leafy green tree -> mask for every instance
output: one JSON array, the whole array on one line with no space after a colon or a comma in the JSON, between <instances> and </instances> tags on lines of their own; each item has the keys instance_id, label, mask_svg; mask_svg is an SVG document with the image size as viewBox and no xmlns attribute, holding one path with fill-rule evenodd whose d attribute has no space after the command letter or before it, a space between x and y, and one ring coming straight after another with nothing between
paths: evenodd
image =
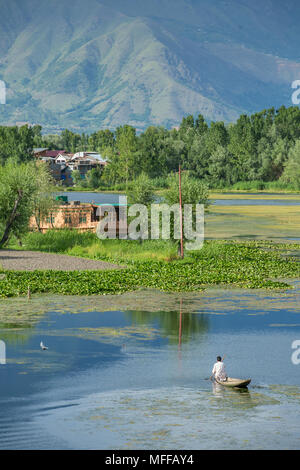
<instances>
[{"instance_id":1,"label":"leafy green tree","mask_svg":"<svg viewBox=\"0 0 300 470\"><path fill-rule=\"evenodd\" d=\"M0 239L0 249L8 241L11 235L15 235L19 239L28 229L29 220L37 206L38 196L40 193L40 183L38 178L41 174L41 169L38 169L34 162L24 163L19 164L10 160L4 166L0 167L0 228L1 232Z\"/></svg>"},{"instance_id":2,"label":"leafy green tree","mask_svg":"<svg viewBox=\"0 0 300 470\"><path fill-rule=\"evenodd\" d=\"M187 159L188 153L190 149L194 139L195 135L195 126L194 117L191 115L188 116L183 118L179 128L178 134L179 140L183 145L184 146L180 149L180 153L182 156L183 164Z\"/></svg>"},{"instance_id":3,"label":"leafy green tree","mask_svg":"<svg viewBox=\"0 0 300 470\"><path fill-rule=\"evenodd\" d=\"M204 204L207 208L209 204L209 191L208 186L199 180L191 177L188 172L184 172L181 176L181 182L182 204ZM165 196L166 202L171 205L180 202L179 193L179 178L178 173L170 178L169 188Z\"/></svg>"},{"instance_id":4,"label":"leafy green tree","mask_svg":"<svg viewBox=\"0 0 300 470\"><path fill-rule=\"evenodd\" d=\"M42 126L38 125L34 125L32 128L33 136L33 141L34 147L38 148L42 148L44 144L43 140L42 131Z\"/></svg>"},{"instance_id":5,"label":"leafy green tree","mask_svg":"<svg viewBox=\"0 0 300 470\"><path fill-rule=\"evenodd\" d=\"M5 163L9 159L13 157L16 161L23 162L31 160L33 156L34 137L32 128L26 125L18 128L17 126L7 127L9 126L0 126L0 163Z\"/></svg>"},{"instance_id":6,"label":"leafy green tree","mask_svg":"<svg viewBox=\"0 0 300 470\"><path fill-rule=\"evenodd\" d=\"M82 182L82 180L79 170L73 170L72 173L72 179L75 185L76 186L80 186Z\"/></svg>"},{"instance_id":7,"label":"leafy green tree","mask_svg":"<svg viewBox=\"0 0 300 470\"><path fill-rule=\"evenodd\" d=\"M120 127L116 129L116 143L117 151L114 155L118 165L118 171L120 180L125 181L127 189L129 179L134 177L138 171L136 167L136 158L137 144L136 129L129 125L125 125Z\"/></svg>"},{"instance_id":8,"label":"leafy green tree","mask_svg":"<svg viewBox=\"0 0 300 470\"><path fill-rule=\"evenodd\" d=\"M196 132L192 144L189 149L188 154L188 158L185 167L193 172L193 175L198 178L207 180L210 176L209 167L209 162L211 156L218 146L226 147L229 139L228 132L223 122L212 122L210 128L206 128L206 123L199 117L199 128L202 130L198 132L196 126Z\"/></svg>"},{"instance_id":9,"label":"leafy green tree","mask_svg":"<svg viewBox=\"0 0 300 470\"><path fill-rule=\"evenodd\" d=\"M276 180L280 178L283 172L285 164L288 158L288 154L291 146L291 142L289 142L287 138L278 137L275 141L273 145L272 152L272 172L271 174L272 180Z\"/></svg>"},{"instance_id":10,"label":"leafy green tree","mask_svg":"<svg viewBox=\"0 0 300 470\"><path fill-rule=\"evenodd\" d=\"M294 106L287 108L285 106L281 106L277 111L275 116L274 121L281 137L290 140L295 141L300 138L300 110L298 106Z\"/></svg>"},{"instance_id":11,"label":"leafy green tree","mask_svg":"<svg viewBox=\"0 0 300 470\"><path fill-rule=\"evenodd\" d=\"M62 148L68 152L75 153L78 151L84 151L87 144L86 141L84 133L83 135L77 134L67 129L65 129L65 130L61 132L61 138L60 143L61 141Z\"/></svg>"},{"instance_id":12,"label":"leafy green tree","mask_svg":"<svg viewBox=\"0 0 300 470\"><path fill-rule=\"evenodd\" d=\"M37 190L32 194L33 202L33 212L38 230L41 231L41 225L42 221L46 219L52 212L55 208L56 202L53 197L55 182L50 172L48 165L44 162L41 161L36 163L35 168L35 177L38 184Z\"/></svg>"},{"instance_id":13,"label":"leafy green tree","mask_svg":"<svg viewBox=\"0 0 300 470\"><path fill-rule=\"evenodd\" d=\"M153 189L153 185L150 178L145 173L141 173L136 179L133 187L128 193L128 200L129 204L142 204L148 206L155 201L155 194Z\"/></svg>"},{"instance_id":14,"label":"leafy green tree","mask_svg":"<svg viewBox=\"0 0 300 470\"><path fill-rule=\"evenodd\" d=\"M64 148L64 143L62 138L61 135L55 134L49 134L43 136L42 144L40 146L45 148L49 148L55 150L68 150L68 148Z\"/></svg>"},{"instance_id":15,"label":"leafy green tree","mask_svg":"<svg viewBox=\"0 0 300 470\"><path fill-rule=\"evenodd\" d=\"M124 178L120 170L121 166L120 165L120 157L119 152L112 148L108 147L104 151L109 164L105 166L102 174L101 181L104 184L108 186L113 185L117 183L124 182Z\"/></svg>"},{"instance_id":16,"label":"leafy green tree","mask_svg":"<svg viewBox=\"0 0 300 470\"><path fill-rule=\"evenodd\" d=\"M208 169L209 165L210 152L209 147L207 143L207 134L203 134L195 137L192 145L190 149L188 157L188 161L185 165L187 169L192 171L193 175L197 178L201 179L205 179L208 177L209 173Z\"/></svg>"},{"instance_id":17,"label":"leafy green tree","mask_svg":"<svg viewBox=\"0 0 300 470\"><path fill-rule=\"evenodd\" d=\"M92 133L90 137L89 138L89 149L92 151L97 151L101 153L102 153L108 148L114 149L115 145L115 137L114 132L113 132L108 129L104 130L99 130L98 132Z\"/></svg>"},{"instance_id":18,"label":"leafy green tree","mask_svg":"<svg viewBox=\"0 0 300 470\"><path fill-rule=\"evenodd\" d=\"M247 180L256 179L255 168L257 160L257 151L256 147L257 143L252 129L250 117L242 114L235 125L229 127L229 141L228 148L231 154L235 156L238 169L239 176L241 180Z\"/></svg>"},{"instance_id":19,"label":"leafy green tree","mask_svg":"<svg viewBox=\"0 0 300 470\"><path fill-rule=\"evenodd\" d=\"M137 162L139 165L140 171L145 172L151 179L166 174L168 170L168 156L173 153L169 148L171 143L168 140L169 134L167 130L161 127L150 126L138 137L138 149L137 153L138 155Z\"/></svg>"},{"instance_id":20,"label":"leafy green tree","mask_svg":"<svg viewBox=\"0 0 300 470\"><path fill-rule=\"evenodd\" d=\"M204 134L208 131L208 126L203 116L204 115L199 114L195 122L195 127L196 133L199 137L200 136Z\"/></svg>"},{"instance_id":21,"label":"leafy green tree","mask_svg":"<svg viewBox=\"0 0 300 470\"><path fill-rule=\"evenodd\" d=\"M282 179L283 182L292 184L296 189L300 189L300 138L290 150L288 155L288 159L283 172Z\"/></svg>"},{"instance_id":22,"label":"leafy green tree","mask_svg":"<svg viewBox=\"0 0 300 470\"><path fill-rule=\"evenodd\" d=\"M99 167L93 168L87 172L86 178L87 186L94 189L97 189L100 185L101 180L102 172L101 168L98 166Z\"/></svg>"},{"instance_id":23,"label":"leafy green tree","mask_svg":"<svg viewBox=\"0 0 300 470\"><path fill-rule=\"evenodd\" d=\"M234 168L236 168L234 156L229 152L228 148L218 145L214 151L211 155L209 159L208 174L209 172L209 183L211 187L216 188L220 188L228 186L237 182L238 178L238 175Z\"/></svg>"},{"instance_id":24,"label":"leafy green tree","mask_svg":"<svg viewBox=\"0 0 300 470\"><path fill-rule=\"evenodd\" d=\"M128 202L130 205L139 204L147 207L147 211L142 210L139 214L141 218L142 222L137 225L137 229L139 233L139 238L141 242L143 238L142 232L145 227L146 231L145 234L148 239L148 235L150 226L150 206L155 200L155 196L151 180L145 173L141 173L136 179L134 184L132 188L128 193ZM133 219L129 212L128 220L129 224Z\"/></svg>"}]
</instances>

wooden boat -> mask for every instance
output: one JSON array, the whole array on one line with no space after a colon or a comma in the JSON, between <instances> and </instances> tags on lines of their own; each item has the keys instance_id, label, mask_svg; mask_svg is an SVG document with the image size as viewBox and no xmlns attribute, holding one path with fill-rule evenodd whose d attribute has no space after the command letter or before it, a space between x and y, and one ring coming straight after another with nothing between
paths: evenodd
<instances>
[{"instance_id":1,"label":"wooden boat","mask_svg":"<svg viewBox=\"0 0 300 470\"><path fill-rule=\"evenodd\" d=\"M226 381L218 381L216 378L215 381L219 384L223 386L228 387L234 388L232 387L241 388L247 388L247 387L251 381L251 379L248 379L244 380L236 378L232 378L228 377Z\"/></svg>"}]
</instances>

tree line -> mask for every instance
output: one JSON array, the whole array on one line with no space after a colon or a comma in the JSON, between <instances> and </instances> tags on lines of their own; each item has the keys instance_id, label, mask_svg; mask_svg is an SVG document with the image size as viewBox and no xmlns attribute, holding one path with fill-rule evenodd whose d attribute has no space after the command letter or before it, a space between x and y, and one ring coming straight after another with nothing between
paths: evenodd
<instances>
[{"instance_id":1,"label":"tree line","mask_svg":"<svg viewBox=\"0 0 300 470\"><path fill-rule=\"evenodd\" d=\"M53 149L62 149L74 153L78 151L94 151L109 159L110 163L102 174L94 174L91 180L94 187L102 184L113 185L119 183L127 184L143 173L151 179L160 180L162 184L167 176L178 170L179 163L193 177L202 181L212 188L220 188L229 187L241 181L257 182L271 182L280 181L300 189L300 110L297 106L287 107L282 106L278 109L272 108L250 115L242 114L235 123L226 124L221 121L207 123L202 115L195 117L191 115L183 118L178 128L169 129L159 126L150 126L143 132L138 134L135 128L126 124L113 131L108 129L86 134L79 134L66 129L59 135L42 135L42 126L0 127L0 160L2 164L12 156L23 162L31 159L33 147L45 147Z\"/></svg>"}]
</instances>

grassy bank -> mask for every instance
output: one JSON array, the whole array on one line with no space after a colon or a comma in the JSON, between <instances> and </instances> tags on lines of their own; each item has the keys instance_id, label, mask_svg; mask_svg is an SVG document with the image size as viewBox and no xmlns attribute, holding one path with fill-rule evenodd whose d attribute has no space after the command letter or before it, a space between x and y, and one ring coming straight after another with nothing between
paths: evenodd
<instances>
[{"instance_id":1,"label":"grassy bank","mask_svg":"<svg viewBox=\"0 0 300 470\"><path fill-rule=\"evenodd\" d=\"M29 286L32 293L70 294L74 295L113 294L136 290L140 288L154 288L169 292L197 291L209 286L224 285L248 288L280 288L288 286L277 279L300 278L300 265L291 258L284 258L279 254L283 251L293 249L292 245L275 245L265 242L237 242L209 241L205 242L203 249L196 252L188 252L184 260L176 259L174 252L171 257L163 259L152 257L154 252L166 255L171 246L166 242L160 241L156 242L152 241L142 243L127 241L109 240L100 242L93 234L79 234L75 232L70 234L52 232L53 244L48 246L42 234L31 234L26 240L24 249L70 254L74 254L96 259L113 261L127 266L125 270L109 271L84 271L66 272L48 271L20 272L4 271L5 277L0 282L0 296L4 298L26 294ZM156 250L152 249L157 242Z\"/></svg>"},{"instance_id":2,"label":"grassy bank","mask_svg":"<svg viewBox=\"0 0 300 470\"><path fill-rule=\"evenodd\" d=\"M127 240L99 240L95 234L90 232L80 232L76 230L67 230L50 230L44 234L35 232L27 234L23 242L23 249L44 252L66 254L72 256L76 256L99 260L112 261L123 264L124 260L126 263L148 261L171 261L177 258L177 247L171 241L157 240L148 240L143 242ZM21 249L17 243L11 243L10 248L17 249Z\"/></svg>"}]
</instances>

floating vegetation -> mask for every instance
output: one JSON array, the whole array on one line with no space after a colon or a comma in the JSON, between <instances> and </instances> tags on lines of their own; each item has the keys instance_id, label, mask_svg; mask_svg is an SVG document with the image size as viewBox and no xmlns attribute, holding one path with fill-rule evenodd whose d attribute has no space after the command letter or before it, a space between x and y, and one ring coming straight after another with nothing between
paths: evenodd
<instances>
[{"instance_id":1,"label":"floating vegetation","mask_svg":"<svg viewBox=\"0 0 300 470\"><path fill-rule=\"evenodd\" d=\"M153 328L142 326L126 326L128 327L116 328L111 327L89 328L79 328L78 335L83 337L87 339L95 339L102 340L106 338L110 339L113 338L120 338L127 339L131 337L140 340L152 340L156 337L160 335L160 331Z\"/></svg>"},{"instance_id":2,"label":"floating vegetation","mask_svg":"<svg viewBox=\"0 0 300 470\"><path fill-rule=\"evenodd\" d=\"M269 242L232 242L213 241L205 243L202 250L187 253L186 259L180 260L175 260L171 262L161 261L132 262L126 269L107 271L34 271L30 272L18 271L5 271L6 278L0 281L0 298L27 296L29 285L31 293L47 293L69 295L96 295L119 294L145 288L157 289L168 292L179 292L200 291L209 286L232 286L252 289L257 288L271 289L278 288L287 288L291 285L277 279L300 278L300 264L291 257L285 257L281 255L282 250L286 249L286 245L275 245Z\"/></svg>"},{"instance_id":3,"label":"floating vegetation","mask_svg":"<svg viewBox=\"0 0 300 470\"><path fill-rule=\"evenodd\" d=\"M219 206L215 205L210 208L209 212L206 216L205 236L209 239L261 239L278 240L282 241L288 238L298 238L300 231L300 206L282 205L284 206L274 205L235 205L229 206L221 205Z\"/></svg>"},{"instance_id":4,"label":"floating vegetation","mask_svg":"<svg viewBox=\"0 0 300 470\"><path fill-rule=\"evenodd\" d=\"M271 391L277 394L282 395L289 398L293 400L299 400L300 403L300 387L298 386L290 385L286 385L274 384L269 387Z\"/></svg>"}]
</instances>

